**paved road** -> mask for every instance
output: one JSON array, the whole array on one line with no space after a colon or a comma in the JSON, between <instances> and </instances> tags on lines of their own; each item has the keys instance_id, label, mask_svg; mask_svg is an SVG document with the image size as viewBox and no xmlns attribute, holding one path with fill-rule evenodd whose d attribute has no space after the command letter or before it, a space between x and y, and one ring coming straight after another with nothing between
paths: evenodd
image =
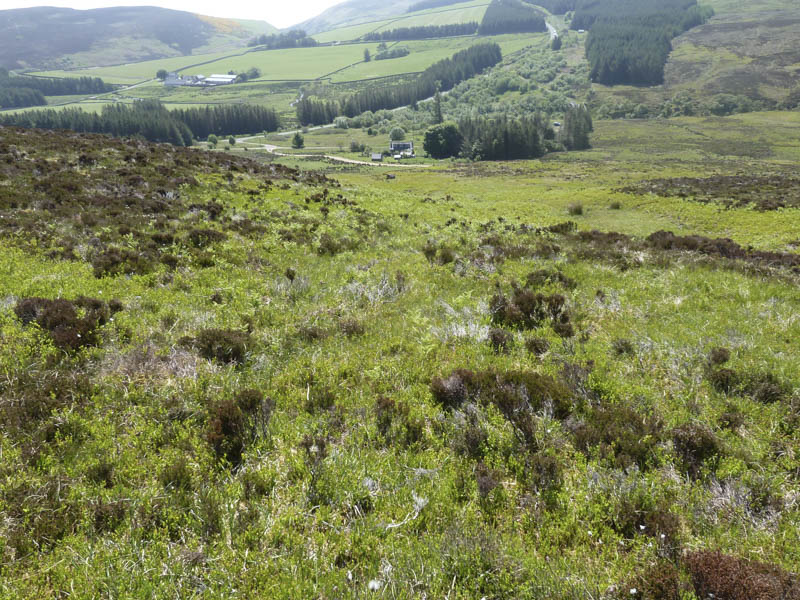
<instances>
[{"instance_id":1,"label":"paved road","mask_svg":"<svg viewBox=\"0 0 800 600\"><path fill-rule=\"evenodd\" d=\"M552 40L558 37L557 29L551 24L549 22L545 22L547 28L550 34L550 39Z\"/></svg>"}]
</instances>

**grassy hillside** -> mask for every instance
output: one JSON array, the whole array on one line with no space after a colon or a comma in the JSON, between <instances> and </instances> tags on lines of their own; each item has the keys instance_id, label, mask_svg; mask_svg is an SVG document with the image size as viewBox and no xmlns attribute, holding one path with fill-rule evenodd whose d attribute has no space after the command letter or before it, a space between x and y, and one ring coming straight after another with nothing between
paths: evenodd
<instances>
[{"instance_id":1,"label":"grassy hillside","mask_svg":"<svg viewBox=\"0 0 800 600\"><path fill-rule=\"evenodd\" d=\"M733 118L597 123L593 150L518 163L452 163L416 170L343 167L294 157L304 172L209 152L82 136L0 129L0 452L0 562L3 596L28 599L64 595L150 597L388 597L576 599L794 597L798 592L800 510L798 322L799 208L732 203L720 180L759 185L771 200L797 198L800 124L797 113L760 113Z\"/></svg>"},{"instance_id":2,"label":"grassy hillside","mask_svg":"<svg viewBox=\"0 0 800 600\"><path fill-rule=\"evenodd\" d=\"M673 40L673 50L666 65L664 85L647 88L593 86L600 101L609 104L625 102L656 107L678 94L687 94L700 103L712 101L715 96L724 94L744 97L767 106L774 106L786 101L800 83L797 67L800 59L793 41L800 33L800 10L795 3L787 0L757 0L745 3L722 0L707 2L717 12L709 22L693 29Z\"/></svg>"},{"instance_id":3,"label":"grassy hillside","mask_svg":"<svg viewBox=\"0 0 800 600\"><path fill-rule=\"evenodd\" d=\"M294 28L303 29L310 34L314 34L339 28L363 23L383 20L406 13L408 8L414 4L416 0L398 0L394 2L385 2L381 0L348 0L330 8L313 18L292 27Z\"/></svg>"},{"instance_id":4,"label":"grassy hillside","mask_svg":"<svg viewBox=\"0 0 800 600\"><path fill-rule=\"evenodd\" d=\"M321 42L342 41L355 40L368 33L399 28L432 25L442 25L456 23L481 22L489 3L485 0L473 0L470 2L466 2L440 8L410 13L386 20L369 22L347 27L339 27L333 30L315 34L314 38Z\"/></svg>"},{"instance_id":5,"label":"grassy hillside","mask_svg":"<svg viewBox=\"0 0 800 600\"><path fill-rule=\"evenodd\" d=\"M163 57L180 56L245 46L248 40L258 34L275 31L269 24L253 21L239 21L215 18L185 12L152 7L120 7L80 11L70 9L40 7L0 11L0 66L19 69L44 68L75 68L127 63Z\"/></svg>"}]
</instances>

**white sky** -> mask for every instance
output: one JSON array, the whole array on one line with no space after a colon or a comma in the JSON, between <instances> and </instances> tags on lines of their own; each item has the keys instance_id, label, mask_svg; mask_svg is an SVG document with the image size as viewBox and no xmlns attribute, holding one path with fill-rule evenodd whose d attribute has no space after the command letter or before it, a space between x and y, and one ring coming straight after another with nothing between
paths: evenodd
<instances>
[{"instance_id":1,"label":"white sky","mask_svg":"<svg viewBox=\"0 0 800 600\"><path fill-rule=\"evenodd\" d=\"M140 2L135 0L42 0L0 0L0 9L25 8L39 6L53 6L80 9L86 9L117 6L155 6L219 17L264 20L277 27L282 28L299 23L320 13L324 10L345 0L224 0L153 0Z\"/></svg>"}]
</instances>

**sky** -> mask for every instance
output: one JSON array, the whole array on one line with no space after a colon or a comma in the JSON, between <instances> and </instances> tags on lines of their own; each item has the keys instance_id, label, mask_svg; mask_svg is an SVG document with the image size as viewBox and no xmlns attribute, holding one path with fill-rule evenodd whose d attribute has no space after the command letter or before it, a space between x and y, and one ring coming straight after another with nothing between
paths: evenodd
<instances>
[{"instance_id":1,"label":"sky","mask_svg":"<svg viewBox=\"0 0 800 600\"><path fill-rule=\"evenodd\" d=\"M25 8L39 6L51 6L84 9L118 6L157 6L218 17L264 20L277 27L284 28L301 22L317 15L326 9L344 0L260 0L152 0L148 1L126 0L46 0L1 0L0 9Z\"/></svg>"}]
</instances>

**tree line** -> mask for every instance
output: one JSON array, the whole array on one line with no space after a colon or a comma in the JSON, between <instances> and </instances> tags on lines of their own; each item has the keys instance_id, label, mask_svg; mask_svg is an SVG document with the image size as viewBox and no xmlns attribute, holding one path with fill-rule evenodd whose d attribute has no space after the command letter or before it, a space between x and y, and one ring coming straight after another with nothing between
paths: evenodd
<instances>
[{"instance_id":1,"label":"tree line","mask_svg":"<svg viewBox=\"0 0 800 600\"><path fill-rule=\"evenodd\" d=\"M479 26L477 22L469 22L467 23L458 23L442 25L421 26L411 27L404 27L388 30L372 32L366 34L361 38L365 41L387 41L416 40L445 37L469 35L474 35L478 30Z\"/></svg>"},{"instance_id":2,"label":"tree line","mask_svg":"<svg viewBox=\"0 0 800 600\"><path fill-rule=\"evenodd\" d=\"M432 97L438 90L447 91L462 81L472 77L487 68L498 64L502 59L501 48L495 43L480 43L455 53L452 57L434 63L410 82L391 85L383 87L371 87L357 92L347 97L340 103L328 100L305 98L298 103L296 109L298 119L302 125L318 125L331 122L336 116L343 115L351 118L364 112L397 108Z\"/></svg>"},{"instance_id":3,"label":"tree line","mask_svg":"<svg viewBox=\"0 0 800 600\"><path fill-rule=\"evenodd\" d=\"M86 77L58 79L38 78L23 76L12 76L4 69L0 69L0 108L17 108L47 105L46 96L52 96L105 93L114 89L111 85L105 83L102 79Z\"/></svg>"},{"instance_id":4,"label":"tree line","mask_svg":"<svg viewBox=\"0 0 800 600\"><path fill-rule=\"evenodd\" d=\"M195 138L204 138L211 134L235 134L256 131L276 131L280 123L274 110L252 105L226 105L170 111L157 100L144 100L128 104L115 104L104 106L101 113L89 113L79 108L59 110L48 109L0 116L0 124L43 129L67 129L79 132L103 133L118 137L139 136L154 142L165 142L180 146L190 146Z\"/></svg>"},{"instance_id":5,"label":"tree line","mask_svg":"<svg viewBox=\"0 0 800 600\"><path fill-rule=\"evenodd\" d=\"M586 42L586 54L590 67L590 77L594 81L609 85L622 84L659 84L663 82L664 68L671 49L671 40L681 33L706 21L714 12L710 9L697 6L696 0L608 0L601 2L585 0L579 3L571 24L571 29L590 29Z\"/></svg>"},{"instance_id":6,"label":"tree line","mask_svg":"<svg viewBox=\"0 0 800 600\"><path fill-rule=\"evenodd\" d=\"M495 35L507 33L540 32L547 31L545 20L542 14L531 6L519 0L493 0L487 9L478 31L479 35Z\"/></svg>"},{"instance_id":7,"label":"tree line","mask_svg":"<svg viewBox=\"0 0 800 600\"><path fill-rule=\"evenodd\" d=\"M188 126L195 138L206 139L210 134L221 135L234 135L247 133L278 130L280 122L275 110L264 106L248 104L227 104L183 109L175 109L168 112Z\"/></svg>"},{"instance_id":8,"label":"tree line","mask_svg":"<svg viewBox=\"0 0 800 600\"><path fill-rule=\"evenodd\" d=\"M0 109L15 108L20 108L46 105L47 102L44 96L40 91L28 88L4 88L0 87Z\"/></svg>"},{"instance_id":9,"label":"tree line","mask_svg":"<svg viewBox=\"0 0 800 600\"><path fill-rule=\"evenodd\" d=\"M404 46L395 48L384 50L376 54L374 58L376 60L385 60L404 57L410 54L410 50Z\"/></svg>"},{"instance_id":10,"label":"tree line","mask_svg":"<svg viewBox=\"0 0 800 600\"><path fill-rule=\"evenodd\" d=\"M493 118L465 118L456 123L444 123L430 128L425 134L423 149L433 158L440 159L457 156L474 160L514 160L538 158L550 151L562 147L572 151L589 148L589 134L592 130L592 122L588 109L584 106L573 105L567 110L558 137L543 113L515 118L504 116Z\"/></svg>"},{"instance_id":11,"label":"tree line","mask_svg":"<svg viewBox=\"0 0 800 600\"><path fill-rule=\"evenodd\" d=\"M342 113L350 118L368 110L373 111L384 109L391 109L407 105L432 97L438 90L447 91L459 83L474 76L482 71L499 63L502 59L502 51L497 43L480 43L455 53L452 57L434 63L409 83L397 84L380 88L368 88L355 93L346 98L342 106Z\"/></svg>"},{"instance_id":12,"label":"tree line","mask_svg":"<svg viewBox=\"0 0 800 600\"><path fill-rule=\"evenodd\" d=\"M267 49L279 49L309 47L314 47L320 44L313 38L308 36L304 30L292 30L288 32L276 34L263 34L255 38L248 43L249 47L263 46Z\"/></svg>"}]
</instances>

